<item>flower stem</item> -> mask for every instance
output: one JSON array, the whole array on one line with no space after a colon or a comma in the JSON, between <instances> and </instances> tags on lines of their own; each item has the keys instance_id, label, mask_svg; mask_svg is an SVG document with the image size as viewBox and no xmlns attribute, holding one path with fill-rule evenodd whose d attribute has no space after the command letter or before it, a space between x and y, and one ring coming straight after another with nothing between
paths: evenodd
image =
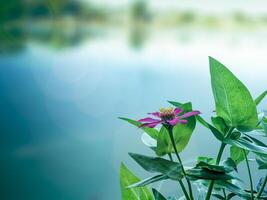
<instances>
[{"instance_id":1,"label":"flower stem","mask_svg":"<svg viewBox=\"0 0 267 200\"><path fill-rule=\"evenodd\" d=\"M228 200L227 199L227 197L225 189L223 187L222 192L223 190L224 199Z\"/></svg>"},{"instance_id":2,"label":"flower stem","mask_svg":"<svg viewBox=\"0 0 267 200\"><path fill-rule=\"evenodd\" d=\"M256 197L258 199L260 199L260 197L262 193L263 192L265 187L267 183L267 175L266 175L262 185Z\"/></svg>"},{"instance_id":3,"label":"flower stem","mask_svg":"<svg viewBox=\"0 0 267 200\"><path fill-rule=\"evenodd\" d=\"M190 200L189 196L182 181L180 179L179 183L182 189L182 190L186 197L186 199ZM171 153L168 153L169 158L172 162L173 160Z\"/></svg>"},{"instance_id":4,"label":"flower stem","mask_svg":"<svg viewBox=\"0 0 267 200\"><path fill-rule=\"evenodd\" d=\"M250 185L251 195L251 199L253 200L254 198L254 194L253 183L252 179L251 172L250 168L249 163L246 152L247 151L243 150L243 153L245 157L247 169L248 170Z\"/></svg>"},{"instance_id":5,"label":"flower stem","mask_svg":"<svg viewBox=\"0 0 267 200\"><path fill-rule=\"evenodd\" d=\"M172 127L169 127L168 130L171 141L176 155L179 162L180 163L183 174L185 176L189 190L190 197L189 200L191 199L192 200L194 199L192 189L191 184L189 180L186 176L186 173L183 166L182 161L177 150L173 134Z\"/></svg>"},{"instance_id":6,"label":"flower stem","mask_svg":"<svg viewBox=\"0 0 267 200\"><path fill-rule=\"evenodd\" d=\"M220 162L223 152L225 148L226 144L222 142L217 156L216 160L216 164L217 166ZM209 200L211 196L213 188L215 182L216 181L212 180L209 185L207 193L205 200ZM230 128L229 129L224 138L230 138L231 135L233 130L235 129L232 127Z\"/></svg>"},{"instance_id":7,"label":"flower stem","mask_svg":"<svg viewBox=\"0 0 267 200\"><path fill-rule=\"evenodd\" d=\"M226 145L225 143L221 143L221 148L220 146L219 152L217 156L216 162L217 166L219 164L224 150ZM212 180L209 185L206 197L206 200L209 200L211 196L213 188L215 182L216 181Z\"/></svg>"},{"instance_id":8,"label":"flower stem","mask_svg":"<svg viewBox=\"0 0 267 200\"><path fill-rule=\"evenodd\" d=\"M186 199L190 200L190 198L183 183L182 180L179 180L180 185L185 195Z\"/></svg>"}]
</instances>

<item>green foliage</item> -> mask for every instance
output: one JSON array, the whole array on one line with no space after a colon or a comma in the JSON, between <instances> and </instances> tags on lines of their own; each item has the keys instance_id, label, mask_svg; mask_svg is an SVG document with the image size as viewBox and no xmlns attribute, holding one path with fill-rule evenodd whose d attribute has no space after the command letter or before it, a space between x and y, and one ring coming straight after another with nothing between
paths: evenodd
<instances>
[{"instance_id":1,"label":"green foliage","mask_svg":"<svg viewBox=\"0 0 267 200\"><path fill-rule=\"evenodd\" d=\"M233 193L234 194L235 194L244 199L251 199L251 197L249 193L241 189L241 188L234 184L229 181L218 181L220 180L216 181L216 187L221 187L219 188L225 189Z\"/></svg>"},{"instance_id":2,"label":"green foliage","mask_svg":"<svg viewBox=\"0 0 267 200\"><path fill-rule=\"evenodd\" d=\"M186 124L182 124L178 123L173 129L173 133L176 146L178 152L182 152L188 144L194 130L196 125L196 120L195 116L194 116L187 118L187 122ZM184 104L184 112L188 112L192 111L192 106L191 102Z\"/></svg>"},{"instance_id":3,"label":"green foliage","mask_svg":"<svg viewBox=\"0 0 267 200\"><path fill-rule=\"evenodd\" d=\"M190 178L194 180L196 179L215 180L227 180L234 179L236 178L229 173L235 170L236 170L236 166L234 162L231 158L228 158L219 165L216 165L214 159L206 157L198 157L198 161L195 167L191 169L188 169L186 172L189 177Z\"/></svg>"},{"instance_id":4,"label":"green foliage","mask_svg":"<svg viewBox=\"0 0 267 200\"><path fill-rule=\"evenodd\" d=\"M218 140L223 141L224 139L224 133L221 132L216 128L207 122L201 117L200 116L196 116L196 118L198 121L199 122L204 126L209 129L210 129L210 130L213 134Z\"/></svg>"},{"instance_id":5,"label":"green foliage","mask_svg":"<svg viewBox=\"0 0 267 200\"><path fill-rule=\"evenodd\" d=\"M153 173L160 173L165 175L169 178L175 180L181 180L183 177L181 166L180 164L175 162L164 159L163 158L155 157L144 156L139 154L129 153L130 156L142 167L147 171Z\"/></svg>"},{"instance_id":6,"label":"green foliage","mask_svg":"<svg viewBox=\"0 0 267 200\"><path fill-rule=\"evenodd\" d=\"M262 119L259 123L258 130L257 128L258 134L259 132L261 136L266 137L267 137L267 119L264 115Z\"/></svg>"},{"instance_id":7,"label":"green foliage","mask_svg":"<svg viewBox=\"0 0 267 200\"><path fill-rule=\"evenodd\" d=\"M169 153L172 153L173 151L172 143L171 142L168 131L167 130L163 125L160 130L160 132L158 136L157 142L156 153L159 156L163 156Z\"/></svg>"},{"instance_id":8,"label":"green foliage","mask_svg":"<svg viewBox=\"0 0 267 200\"><path fill-rule=\"evenodd\" d=\"M141 137L142 142L148 147L152 149L154 151L156 151L157 141L149 135L147 133L143 133Z\"/></svg>"},{"instance_id":9,"label":"green foliage","mask_svg":"<svg viewBox=\"0 0 267 200\"><path fill-rule=\"evenodd\" d=\"M162 194L155 189L153 188L152 190L155 200L167 200Z\"/></svg>"},{"instance_id":10,"label":"green foliage","mask_svg":"<svg viewBox=\"0 0 267 200\"><path fill-rule=\"evenodd\" d=\"M238 171L237 170L237 166L235 162L232 158L228 158L220 163L222 164L220 165L224 166L226 172Z\"/></svg>"},{"instance_id":11,"label":"green foliage","mask_svg":"<svg viewBox=\"0 0 267 200\"><path fill-rule=\"evenodd\" d=\"M201 179L208 180L228 180L235 179L235 177L227 173L220 171L218 170L220 169L208 169L197 167L195 168L189 169L186 171L188 178L190 178L192 180L197 180Z\"/></svg>"},{"instance_id":12,"label":"green foliage","mask_svg":"<svg viewBox=\"0 0 267 200\"><path fill-rule=\"evenodd\" d=\"M130 188L132 189L126 188L130 185L139 181L141 180L133 174L122 162L121 166L120 171L120 183L122 196L122 200L152 200L154 199L150 191L146 187L138 188Z\"/></svg>"},{"instance_id":13,"label":"green foliage","mask_svg":"<svg viewBox=\"0 0 267 200\"><path fill-rule=\"evenodd\" d=\"M258 154L257 153L257 157L256 160L258 165L258 169L262 170L266 170L267 168L267 156L266 155Z\"/></svg>"},{"instance_id":14,"label":"green foliage","mask_svg":"<svg viewBox=\"0 0 267 200\"><path fill-rule=\"evenodd\" d=\"M244 136L241 137L237 139L229 139L225 140L225 143L230 144L230 145L238 147L242 149L256 153L267 154L267 146L260 142L256 139L252 137Z\"/></svg>"},{"instance_id":15,"label":"green foliage","mask_svg":"<svg viewBox=\"0 0 267 200\"><path fill-rule=\"evenodd\" d=\"M152 157L131 153L129 154L142 168L151 173L157 173L153 176L142 180L136 178L125 184L121 191L125 194L125 186L129 189L128 193L136 195L136 191L131 189L142 189L149 192L146 187L149 184L168 179L179 182L185 195L177 199L189 200L194 199L189 196L190 181L194 181L204 188L208 188L207 193L206 200L210 200L211 196L218 199L229 200L236 196L240 199L252 199L253 195L257 200L266 198L265 194L262 195L253 191L252 183L250 183L251 187L251 191L245 190L238 186L237 182L242 181L237 176L237 165L247 158L247 156L250 152L256 154L256 159L259 170L267 170L267 145L255 136L267 136L267 118L261 113L259 121L258 117L256 107L263 99L267 95L267 91L263 92L260 96L253 100L248 90L241 81L236 78L226 67L213 58L210 58L210 64L211 82L216 108L216 116L211 117L211 123L199 116L187 118L187 123L183 124L179 123L173 126L168 121L164 121L160 131L150 128L143 128L147 137L141 139L148 147L153 149L158 157ZM211 131L221 145L217 158L213 158L201 156L197 158L196 166L185 168L179 155L186 147L191 137L196 125L197 121ZM192 111L192 102L184 103L169 101L170 104L183 110L182 114ZM153 188L153 193L155 200L166 200L166 198L158 191ZM230 147L230 158L222 159L223 152L228 144ZM140 128L141 123L137 121L126 118L120 118ZM173 133L174 139L174 147L170 139ZM178 161L173 161L173 153L175 153ZM170 160L161 158L168 154ZM184 179L188 184L188 188L183 185ZM262 134L255 134L254 129ZM248 162L246 162L248 170L250 170ZM250 177L253 172L249 171ZM120 176L125 176L122 172ZM176 146L177 152L174 150ZM224 193L221 195L222 189Z\"/></svg>"},{"instance_id":16,"label":"green foliage","mask_svg":"<svg viewBox=\"0 0 267 200\"><path fill-rule=\"evenodd\" d=\"M215 159L207 157L201 156L197 158L197 164L201 163L199 162L204 162L210 164L215 164L216 163Z\"/></svg>"},{"instance_id":17,"label":"green foliage","mask_svg":"<svg viewBox=\"0 0 267 200\"><path fill-rule=\"evenodd\" d=\"M264 99L267 94L267 90L265 91L256 98L254 102L255 102L256 105L260 104L263 99Z\"/></svg>"},{"instance_id":18,"label":"green foliage","mask_svg":"<svg viewBox=\"0 0 267 200\"><path fill-rule=\"evenodd\" d=\"M211 120L213 124L216 128L218 130L225 136L229 129L229 128L226 124L223 118L222 118L218 116L214 117L211 117Z\"/></svg>"},{"instance_id":19,"label":"green foliage","mask_svg":"<svg viewBox=\"0 0 267 200\"><path fill-rule=\"evenodd\" d=\"M167 179L168 179L168 176L163 174L159 175L158 175L148 178L145 179L133 184L129 186L128 187L128 188L143 187L152 183L160 181Z\"/></svg>"},{"instance_id":20,"label":"green foliage","mask_svg":"<svg viewBox=\"0 0 267 200\"><path fill-rule=\"evenodd\" d=\"M258 122L257 112L256 109L256 105L253 100L251 95L245 85L238 79L222 64L213 58L209 57L210 64L210 68L211 80L212 88L216 106L216 114L224 119L228 126L237 128L239 130L244 131L248 131L253 130L256 126Z\"/></svg>"},{"instance_id":21,"label":"green foliage","mask_svg":"<svg viewBox=\"0 0 267 200\"><path fill-rule=\"evenodd\" d=\"M230 149L230 155L231 157L237 165L241 163L241 162L245 160L244 149L241 148L236 146L231 146ZM245 151L247 155L249 152L249 151Z\"/></svg>"}]
</instances>

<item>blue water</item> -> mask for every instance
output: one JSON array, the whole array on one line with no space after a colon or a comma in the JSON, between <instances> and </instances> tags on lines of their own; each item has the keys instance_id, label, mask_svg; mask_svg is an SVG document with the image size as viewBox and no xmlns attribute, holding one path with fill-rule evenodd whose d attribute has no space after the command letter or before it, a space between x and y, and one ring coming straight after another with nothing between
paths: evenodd
<instances>
[{"instance_id":1,"label":"blue water","mask_svg":"<svg viewBox=\"0 0 267 200\"><path fill-rule=\"evenodd\" d=\"M116 117L123 116L137 119L144 116L148 112L154 111L163 106L167 106L167 100L176 100L181 102L192 101L195 109L200 110L205 118L211 116L214 108L208 73L208 56L212 51L203 45L202 53L194 49L194 45L176 43L172 42L165 46L160 43L153 41L143 48L138 50L130 48L126 42L111 39L106 41L98 40L85 43L79 46L60 50L56 50L35 44L28 44L27 48L19 53L0 55L0 156L1 162L0 169L1 199L6 200L84 200L120 200L119 181L119 168L121 160L139 176L144 178L149 176L128 157L127 152L134 152L152 155L152 152L143 145L140 138L141 131L121 121ZM226 64L232 64L231 69L249 86L253 95L257 95L267 87L266 70L258 59L264 57L263 53L259 54L251 49L250 63L235 57L216 50L213 52L218 59L225 60ZM218 143L210 132L198 125L196 130L187 148L182 154L185 163L190 166L197 155L215 156L218 148ZM173 183L166 182L162 193L178 195L177 186ZM254 172L255 181L262 174ZM266 108L267 101L264 101L260 109ZM245 172L242 179L248 180ZM233 51L237 54L242 47ZM162 187L158 184L154 184L158 188ZM242 166L240 172L245 171ZM252 67L251 62L256 63Z\"/></svg>"}]
</instances>

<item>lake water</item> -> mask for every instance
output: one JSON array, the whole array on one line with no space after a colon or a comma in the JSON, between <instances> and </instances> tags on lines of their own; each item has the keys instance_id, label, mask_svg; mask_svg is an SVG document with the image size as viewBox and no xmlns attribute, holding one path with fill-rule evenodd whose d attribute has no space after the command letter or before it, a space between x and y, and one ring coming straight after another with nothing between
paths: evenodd
<instances>
[{"instance_id":1,"label":"lake water","mask_svg":"<svg viewBox=\"0 0 267 200\"><path fill-rule=\"evenodd\" d=\"M213 56L229 67L249 88L255 96L267 88L267 57L266 38L264 32L232 33L174 31L155 33L145 40L141 47L132 47L129 43L127 36L114 33L104 37L87 40L70 48L55 49L37 42L27 42L24 49L18 52L3 52L0 56L0 123L1 195L3 200L23 199L28 200L116 200L120 199L119 182L119 166L122 161L139 176L144 178L149 176L128 157L127 152L133 152L151 155L153 153L143 145L140 138L141 131L121 121L117 117L122 116L138 119L147 113L168 105L166 100L174 100L182 102L192 101L195 109L199 109L207 120L212 114L214 107L210 84L208 66L208 55ZM202 127L198 125L187 148L181 155L186 164L191 165L197 155L216 156L218 149L218 144L213 135ZM177 185L166 181L162 193L178 195ZM256 181L261 174L253 170L253 175ZM266 99L261 105L259 110L266 109ZM244 167L240 167L240 172L245 172ZM245 173L242 179L248 180ZM158 188L162 187L158 184L154 184ZM255 164L252 169L257 169Z\"/></svg>"}]
</instances>

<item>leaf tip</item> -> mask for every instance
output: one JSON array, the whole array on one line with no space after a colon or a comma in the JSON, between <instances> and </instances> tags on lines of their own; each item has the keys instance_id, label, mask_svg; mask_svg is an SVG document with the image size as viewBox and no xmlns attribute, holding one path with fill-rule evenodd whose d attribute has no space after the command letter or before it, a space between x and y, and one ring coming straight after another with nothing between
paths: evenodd
<instances>
[{"instance_id":1,"label":"leaf tip","mask_svg":"<svg viewBox=\"0 0 267 200\"><path fill-rule=\"evenodd\" d=\"M122 161L120 164L120 169L126 168L125 167L125 165Z\"/></svg>"}]
</instances>

